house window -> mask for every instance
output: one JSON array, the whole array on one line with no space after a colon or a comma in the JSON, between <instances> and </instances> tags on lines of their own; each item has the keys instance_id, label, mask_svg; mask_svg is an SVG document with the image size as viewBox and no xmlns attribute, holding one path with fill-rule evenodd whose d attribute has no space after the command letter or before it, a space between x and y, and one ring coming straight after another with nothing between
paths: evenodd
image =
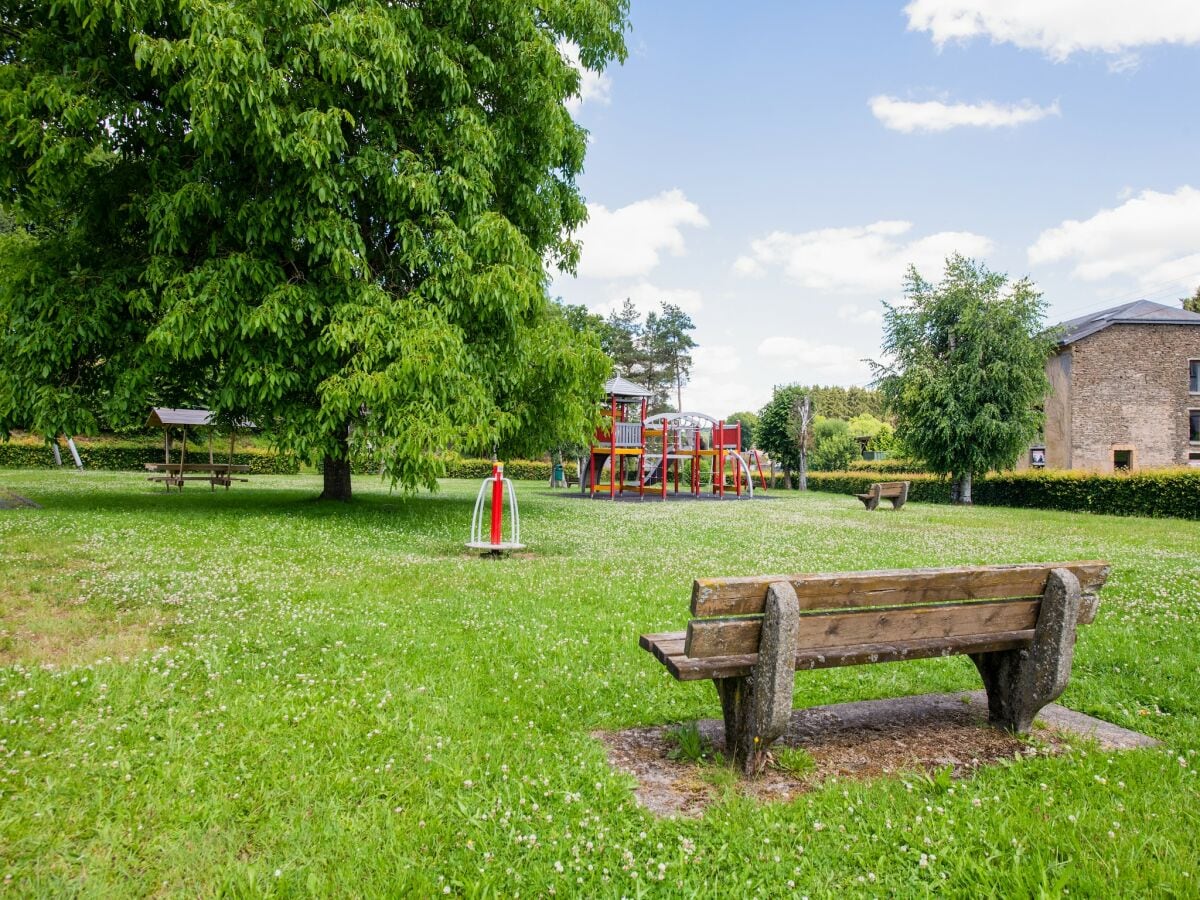
<instances>
[{"instance_id":1,"label":"house window","mask_svg":"<svg viewBox=\"0 0 1200 900\"><path fill-rule=\"evenodd\" d=\"M1189 360L1189 392L1195 394L1200 392L1200 359Z\"/></svg>"},{"instance_id":2,"label":"house window","mask_svg":"<svg viewBox=\"0 0 1200 900\"><path fill-rule=\"evenodd\" d=\"M1195 443L1200 443L1200 410L1189 410L1189 441Z\"/></svg>"},{"instance_id":3,"label":"house window","mask_svg":"<svg viewBox=\"0 0 1200 900\"><path fill-rule=\"evenodd\" d=\"M1132 467L1133 450L1124 449L1126 450L1113 450L1113 469L1119 471L1129 471Z\"/></svg>"}]
</instances>

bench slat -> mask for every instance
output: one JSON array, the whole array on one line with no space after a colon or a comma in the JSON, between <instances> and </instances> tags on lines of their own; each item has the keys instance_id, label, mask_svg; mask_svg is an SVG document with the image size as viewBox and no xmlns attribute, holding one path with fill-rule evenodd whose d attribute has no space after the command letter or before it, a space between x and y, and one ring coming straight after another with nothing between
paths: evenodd
<instances>
[{"instance_id":1,"label":"bench slat","mask_svg":"<svg viewBox=\"0 0 1200 900\"><path fill-rule=\"evenodd\" d=\"M768 586L774 581L789 581L796 592L802 610L863 608L965 600L981 600L1039 596L1043 593L1050 570L1061 567L1071 570L1079 580L1086 605L1106 582L1110 566L1102 561L958 567L941 569L922 569L701 579L694 581L691 605L692 614L700 617L758 614L763 613Z\"/></svg>"},{"instance_id":2,"label":"bench slat","mask_svg":"<svg viewBox=\"0 0 1200 900\"><path fill-rule=\"evenodd\" d=\"M897 641L1023 630L1035 627L1041 598L1020 600L983 601L965 604L828 612L801 615L797 643L797 649L822 649L869 643L883 635ZM685 653L689 658L706 658L741 655L757 652L761 634L761 618L699 620L689 623Z\"/></svg>"},{"instance_id":3,"label":"bench slat","mask_svg":"<svg viewBox=\"0 0 1200 900\"><path fill-rule=\"evenodd\" d=\"M962 635L950 638L932 638L903 642L878 643L820 650L807 649L797 652L796 670L811 670L836 667L1018 649L1030 646L1035 632L1029 629L1017 631L979 635ZM750 675L757 660L757 653L713 659L691 659L682 655L659 657L666 667L677 680L689 681Z\"/></svg>"}]
</instances>

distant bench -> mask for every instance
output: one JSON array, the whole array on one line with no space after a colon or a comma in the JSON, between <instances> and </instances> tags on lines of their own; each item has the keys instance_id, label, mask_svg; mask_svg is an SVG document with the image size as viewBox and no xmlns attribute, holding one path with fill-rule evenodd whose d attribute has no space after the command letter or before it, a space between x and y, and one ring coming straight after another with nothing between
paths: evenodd
<instances>
[{"instance_id":1,"label":"distant bench","mask_svg":"<svg viewBox=\"0 0 1200 900\"><path fill-rule=\"evenodd\" d=\"M712 679L722 704L727 754L748 773L762 771L768 746L786 732L791 713L795 671L953 655L969 655L981 674L987 692L991 724L1013 732L1027 732L1039 710L1062 694L1069 678L1077 625L1092 623L1110 567L1106 562L1093 561L696 580L693 587L688 631L642 635L639 642L680 681Z\"/></svg>"},{"instance_id":2,"label":"distant bench","mask_svg":"<svg viewBox=\"0 0 1200 900\"><path fill-rule=\"evenodd\" d=\"M147 479L152 482L163 482L168 490L172 487L182 488L186 481L208 481L214 491L219 484L228 489L233 481L248 482L246 477L232 477L236 474L250 473L250 466L241 464L195 463L146 463L144 468L148 471L162 474L152 475Z\"/></svg>"},{"instance_id":3,"label":"distant bench","mask_svg":"<svg viewBox=\"0 0 1200 900\"><path fill-rule=\"evenodd\" d=\"M856 494L857 498L863 502L867 510L873 510L877 508L881 499L887 499L891 501L893 509L899 509L906 503L910 485L909 481L900 481L896 482L881 482L872 484L867 493Z\"/></svg>"}]
</instances>

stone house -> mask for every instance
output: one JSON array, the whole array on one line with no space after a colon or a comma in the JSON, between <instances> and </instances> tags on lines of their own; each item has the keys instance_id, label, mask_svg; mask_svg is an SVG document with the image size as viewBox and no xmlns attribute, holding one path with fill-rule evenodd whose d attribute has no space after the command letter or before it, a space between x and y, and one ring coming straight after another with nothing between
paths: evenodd
<instances>
[{"instance_id":1,"label":"stone house","mask_svg":"<svg viewBox=\"0 0 1200 900\"><path fill-rule=\"evenodd\" d=\"M1064 322L1057 352L1046 362L1051 391L1045 402L1044 446L1033 447L1020 468L1042 464L1049 468L1084 469L1104 472L1173 466L1200 466L1200 314L1153 302L1141 300Z\"/></svg>"}]
</instances>

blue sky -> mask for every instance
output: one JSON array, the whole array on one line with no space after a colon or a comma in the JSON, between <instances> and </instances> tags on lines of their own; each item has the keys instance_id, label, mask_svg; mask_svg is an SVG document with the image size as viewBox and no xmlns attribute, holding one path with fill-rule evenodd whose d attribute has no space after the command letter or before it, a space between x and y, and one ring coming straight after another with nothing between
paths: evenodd
<instances>
[{"instance_id":1,"label":"blue sky","mask_svg":"<svg viewBox=\"0 0 1200 900\"><path fill-rule=\"evenodd\" d=\"M598 77L588 72L575 114L592 136L582 187L592 216L579 235L585 247L578 277L558 277L551 290L565 300L605 311L628 295L646 309L663 299L686 307L697 324L696 370L683 405L717 415L762 406L774 385L796 381L861 385L870 377L861 359L878 356L880 300L897 298L908 262L937 279L943 257L956 248L1015 278L1028 275L1045 294L1054 321L1141 297L1173 303L1200 281L1200 0L930 0L827 3L633 0L629 60Z\"/></svg>"}]
</instances>

